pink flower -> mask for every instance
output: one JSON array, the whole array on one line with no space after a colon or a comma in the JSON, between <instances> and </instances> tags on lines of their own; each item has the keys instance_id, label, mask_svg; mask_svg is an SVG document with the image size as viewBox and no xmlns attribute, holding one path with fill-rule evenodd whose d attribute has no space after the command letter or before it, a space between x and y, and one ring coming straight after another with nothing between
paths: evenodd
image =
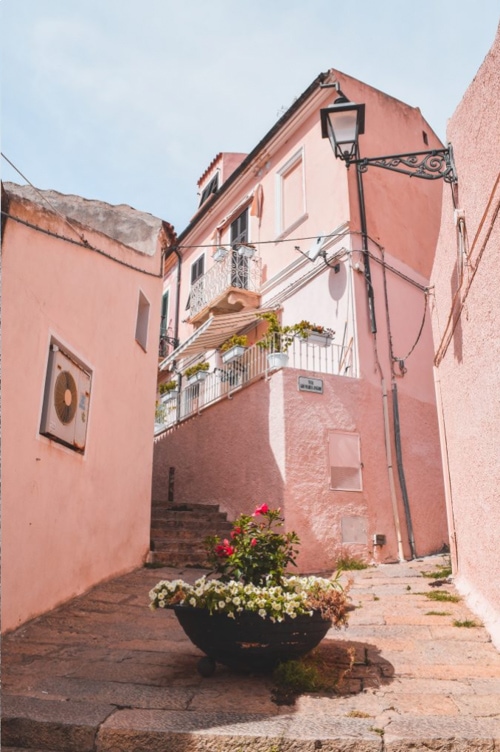
<instances>
[{"instance_id":1,"label":"pink flower","mask_svg":"<svg viewBox=\"0 0 500 752\"><path fill-rule=\"evenodd\" d=\"M252 547L257 545L257 540L256 538L252 538L251 542L250 543L250 544Z\"/></svg>"},{"instance_id":2,"label":"pink flower","mask_svg":"<svg viewBox=\"0 0 500 752\"><path fill-rule=\"evenodd\" d=\"M269 510L269 508L267 504L262 504L260 507L256 508L256 509L253 514L253 516L256 516L262 514L266 514Z\"/></svg>"}]
</instances>

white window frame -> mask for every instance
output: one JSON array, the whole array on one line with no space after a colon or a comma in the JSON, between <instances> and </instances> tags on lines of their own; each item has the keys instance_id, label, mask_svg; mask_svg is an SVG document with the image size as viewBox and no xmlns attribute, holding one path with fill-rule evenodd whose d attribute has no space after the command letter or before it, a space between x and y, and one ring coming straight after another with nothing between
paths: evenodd
<instances>
[{"instance_id":1,"label":"white window frame","mask_svg":"<svg viewBox=\"0 0 500 752\"><path fill-rule=\"evenodd\" d=\"M328 460L330 480L329 483L330 490L337 491L353 492L355 493L363 491L363 473L362 475L363 464L361 458L361 442L359 433L352 431L328 430ZM342 437L347 438L352 442L356 441L357 465L346 465L342 464L336 465L332 465L331 461L332 447L332 441L333 437ZM341 468L345 467L348 470L352 470L357 469L358 473L358 487L349 487L341 484L333 485L332 480L332 468Z\"/></svg>"},{"instance_id":2,"label":"white window frame","mask_svg":"<svg viewBox=\"0 0 500 752\"><path fill-rule=\"evenodd\" d=\"M298 151L293 154L281 168L276 171L276 228L277 240L287 235L307 219L308 215L307 208L305 174L305 150L302 146ZM302 213L287 227L284 226L284 210L283 189L285 178L290 171L300 163L302 164Z\"/></svg>"}]
</instances>

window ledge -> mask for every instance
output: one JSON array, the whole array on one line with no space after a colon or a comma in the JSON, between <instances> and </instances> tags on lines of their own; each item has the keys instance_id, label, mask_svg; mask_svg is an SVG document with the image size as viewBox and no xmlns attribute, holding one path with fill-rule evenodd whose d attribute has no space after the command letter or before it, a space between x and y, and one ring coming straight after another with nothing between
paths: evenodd
<instances>
[{"instance_id":1,"label":"window ledge","mask_svg":"<svg viewBox=\"0 0 500 752\"><path fill-rule=\"evenodd\" d=\"M275 242L278 242L284 239L305 221L310 217L307 212L302 215L293 223L283 231L275 238Z\"/></svg>"}]
</instances>

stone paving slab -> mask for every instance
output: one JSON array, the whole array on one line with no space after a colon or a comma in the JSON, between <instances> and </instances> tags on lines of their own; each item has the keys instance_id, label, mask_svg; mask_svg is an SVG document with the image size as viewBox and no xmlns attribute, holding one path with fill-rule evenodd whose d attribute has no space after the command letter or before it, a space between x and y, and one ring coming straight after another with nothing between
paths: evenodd
<instances>
[{"instance_id":1,"label":"stone paving slab","mask_svg":"<svg viewBox=\"0 0 500 752\"><path fill-rule=\"evenodd\" d=\"M161 579L198 579L203 570L141 569L105 584L3 637L3 746L4 751L57 752L241 752L247 748L249 752L365 752L500 752L500 657L483 626L467 629L453 626L453 619L475 620L464 603L435 603L416 593L435 590L420 573L444 562L443 557L430 557L426 560L375 567L351 573L353 609L347 630L331 630L317 650L324 657L334 658L340 677L336 693L301 695L293 705L277 704L272 676L238 674L220 665L212 677L202 678L195 668L201 652L189 642L172 611L150 612L148 592ZM445 616L428 615L428 611L445 611ZM455 595L452 583L442 587ZM355 658L349 668L349 653Z\"/></svg>"}]
</instances>

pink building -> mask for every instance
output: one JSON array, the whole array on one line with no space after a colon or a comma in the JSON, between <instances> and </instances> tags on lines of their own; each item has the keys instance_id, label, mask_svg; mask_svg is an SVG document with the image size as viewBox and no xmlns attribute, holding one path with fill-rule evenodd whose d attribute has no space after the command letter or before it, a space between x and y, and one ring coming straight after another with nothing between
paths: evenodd
<instances>
[{"instance_id":1,"label":"pink building","mask_svg":"<svg viewBox=\"0 0 500 752\"><path fill-rule=\"evenodd\" d=\"M363 155L395 154L443 147L418 110L339 72L331 70L317 77L249 155L221 153L214 159L199 181L199 206L190 223L167 252L163 311L169 351L161 364L160 381L176 381L177 390L164 396L157 418L153 486L154 499L218 504L230 519L262 502L283 508L288 528L297 530L302 540L301 571L330 570L342 553L382 562L440 551L448 542L432 365L433 347L429 311L429 281L441 217L442 183L414 179L371 167L364 177L368 250L363 254L355 168L348 170L334 155L321 130L320 111L336 99L335 82L351 101L366 104L366 133L360 138ZM259 316L264 311L274 311L283 325L292 326L305 321L336 333L317 342L297 335L290 340L285 367L268 364L267 352L256 345L268 326ZM243 354L229 355L220 347L233 334L246 335L248 345ZM188 368L204 362L208 370L188 378Z\"/></svg>"},{"instance_id":2,"label":"pink building","mask_svg":"<svg viewBox=\"0 0 500 752\"><path fill-rule=\"evenodd\" d=\"M3 353L2 406L2 630L10 630L82 592L98 582L142 565L149 549L152 450L162 277L161 253L169 227L156 218L124 206L117 207L49 191L40 192L8 183L2 189L2 254Z\"/></svg>"},{"instance_id":3,"label":"pink building","mask_svg":"<svg viewBox=\"0 0 500 752\"><path fill-rule=\"evenodd\" d=\"M447 136L453 145L459 180L455 202L445 193L440 236L432 275L435 292L432 314L435 348L435 373L441 428L441 440L453 566L457 586L488 628L496 645L500 649L500 559L498 542L500 527L500 475L498 430L500 425L500 338L498 334L500 270L499 256L500 226L498 215L500 204L500 107L498 95L500 88L500 30L495 42L449 123Z\"/></svg>"}]
</instances>

